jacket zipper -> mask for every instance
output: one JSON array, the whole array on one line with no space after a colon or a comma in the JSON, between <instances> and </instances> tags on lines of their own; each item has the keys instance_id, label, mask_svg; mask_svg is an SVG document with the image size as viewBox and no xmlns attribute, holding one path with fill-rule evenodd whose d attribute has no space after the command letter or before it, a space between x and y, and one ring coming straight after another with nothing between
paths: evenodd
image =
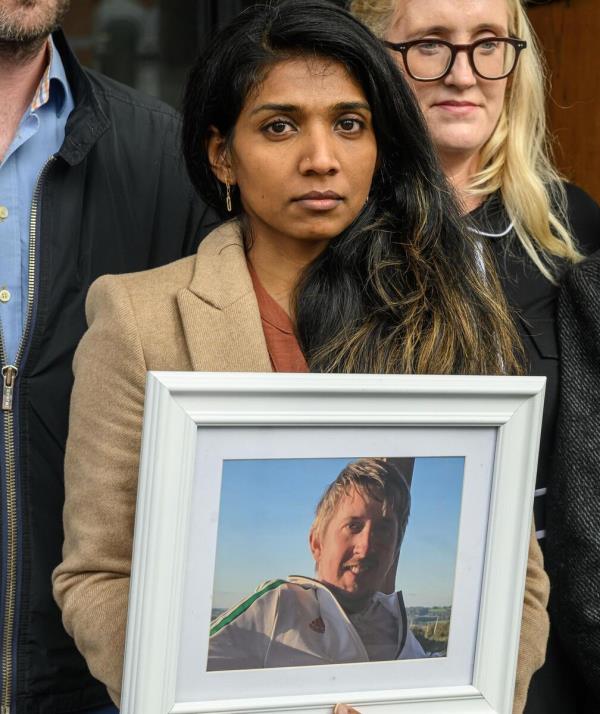
<instances>
[{"instance_id":1,"label":"jacket zipper","mask_svg":"<svg viewBox=\"0 0 600 714\"><path fill-rule=\"evenodd\" d=\"M32 326L36 286L37 250L37 223L42 185L48 169L55 157L51 156L41 170L37 180L31 207L29 227L29 245L27 307L25 326L14 363L8 365L1 329L0 333L0 362L2 366L2 401L1 408L3 415L5 463L6 533L6 553L4 554L6 566L6 576L4 598L1 658L2 664L2 685L0 705L0 714L11 714L13 674L13 646L16 610L18 537L16 441L13 405L19 367L28 343Z\"/></svg>"}]
</instances>

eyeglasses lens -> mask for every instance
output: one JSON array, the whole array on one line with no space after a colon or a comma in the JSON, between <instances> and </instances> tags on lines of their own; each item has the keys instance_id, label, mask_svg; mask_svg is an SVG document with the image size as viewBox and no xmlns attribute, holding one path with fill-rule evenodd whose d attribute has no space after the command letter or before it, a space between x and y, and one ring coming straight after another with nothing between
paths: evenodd
<instances>
[{"instance_id":1,"label":"eyeglasses lens","mask_svg":"<svg viewBox=\"0 0 600 714\"><path fill-rule=\"evenodd\" d=\"M445 74L451 61L452 55L452 51L448 46L434 42L423 42L411 46L408 50L406 56L406 62L410 73L414 78L426 80L438 78Z\"/></svg>"},{"instance_id":2,"label":"eyeglasses lens","mask_svg":"<svg viewBox=\"0 0 600 714\"><path fill-rule=\"evenodd\" d=\"M512 44L500 41L491 40L476 46L473 51L473 62L478 73L484 77L491 79L501 78L511 72L514 66L516 58L516 50Z\"/></svg>"},{"instance_id":3,"label":"eyeglasses lens","mask_svg":"<svg viewBox=\"0 0 600 714\"><path fill-rule=\"evenodd\" d=\"M406 53L406 62L410 73L415 79L430 80L440 78L446 73L452 60L452 49L446 45L432 41L424 41L411 46ZM516 50L512 44L499 40L490 39L489 41L476 45L473 49L473 62L478 73L482 76L489 79L496 79L506 76L513 70L516 60Z\"/></svg>"}]
</instances>

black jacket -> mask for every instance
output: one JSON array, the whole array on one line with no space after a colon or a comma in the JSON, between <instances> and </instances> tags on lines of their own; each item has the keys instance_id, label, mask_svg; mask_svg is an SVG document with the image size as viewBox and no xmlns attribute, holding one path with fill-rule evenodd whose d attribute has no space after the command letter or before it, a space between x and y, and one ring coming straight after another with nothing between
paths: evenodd
<instances>
[{"instance_id":1,"label":"black jacket","mask_svg":"<svg viewBox=\"0 0 600 714\"><path fill-rule=\"evenodd\" d=\"M559 301L559 331L562 359L560 401L560 414L557 427L555 474L548 494L548 524L547 565L553 585L550 607L562 642L584 678L589 691L583 709L590 714L600 712L600 251L576 267L566 277Z\"/></svg>"},{"instance_id":2,"label":"black jacket","mask_svg":"<svg viewBox=\"0 0 600 714\"><path fill-rule=\"evenodd\" d=\"M535 499L534 508L536 528L540 535L555 526L546 522L547 512L545 490L553 484L553 459L559 403L561 368L566 357L560 356L556 314L560 288L546 279L528 256L519 241L511 232L504 236L486 238L496 261L499 276L512 311L524 346L529 374L547 377L536 487L539 494ZM551 628L546 663L533 677L524 714L583 714L586 688L576 663L565 651L564 646L556 631L556 612L551 612ZM600 208L584 191L573 185L567 183L568 219L576 242L581 252L586 255L600 249ZM503 233L510 223L498 194L490 199L471 215L478 229L493 234ZM546 553L547 569L555 555ZM551 602L553 597L552 569L550 569L551 585ZM540 544L545 551L545 539L541 537ZM565 266L558 264L558 272L564 271Z\"/></svg>"},{"instance_id":3,"label":"black jacket","mask_svg":"<svg viewBox=\"0 0 600 714\"><path fill-rule=\"evenodd\" d=\"M104 688L89 675L85 663L61 625L60 613L51 596L51 571L61 559L64 450L68 426L68 407L72 382L71 363L74 350L85 329L84 302L88 287L100 274L136 271L166 263L192 252L216 221L193 194L179 151L179 121L175 112L163 104L79 66L60 32L53 38L63 60L76 105L68 121L64 143L56 157L49 161L40 179L35 239L35 276L31 320L23 341L23 352L14 386L12 411L3 411L1 421L2 576L0 621L2 641L2 705L19 714L56 714L76 711L110 702Z\"/></svg>"},{"instance_id":4,"label":"black jacket","mask_svg":"<svg viewBox=\"0 0 600 714\"><path fill-rule=\"evenodd\" d=\"M535 525L538 532L543 533L546 529L546 506L544 493L552 471L552 458L558 406L559 374L559 354L556 315L559 287L545 278L526 252L513 232L495 237L484 237L495 259L499 277L512 312L524 347L528 374L547 377L536 487L541 493L535 500ZM567 194L568 218L574 238L580 250L585 256L600 248L600 207L581 189L571 184L565 186ZM498 193L484 204L471 214L475 226L484 233L502 234L510 222ZM564 272L565 266L559 263L556 267L559 276Z\"/></svg>"}]
</instances>

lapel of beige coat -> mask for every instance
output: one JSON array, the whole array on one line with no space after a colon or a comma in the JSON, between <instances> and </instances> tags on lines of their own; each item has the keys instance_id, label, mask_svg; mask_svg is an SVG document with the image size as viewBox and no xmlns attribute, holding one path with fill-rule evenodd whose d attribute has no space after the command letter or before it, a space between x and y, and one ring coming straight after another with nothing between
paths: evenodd
<instances>
[{"instance_id":1,"label":"lapel of beige coat","mask_svg":"<svg viewBox=\"0 0 600 714\"><path fill-rule=\"evenodd\" d=\"M218 228L203 240L198 249L193 277L188 288L180 290L177 299L192 365L195 371L228 371L271 372L272 368L267 348L256 298L247 264L239 224L235 221L231 221Z\"/></svg>"}]
</instances>

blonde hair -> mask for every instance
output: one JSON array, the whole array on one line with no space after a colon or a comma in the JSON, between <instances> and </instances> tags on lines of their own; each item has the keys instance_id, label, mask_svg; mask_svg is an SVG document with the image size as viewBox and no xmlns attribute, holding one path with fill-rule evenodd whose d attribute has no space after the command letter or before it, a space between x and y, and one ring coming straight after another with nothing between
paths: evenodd
<instances>
[{"instance_id":1,"label":"blonde hair","mask_svg":"<svg viewBox=\"0 0 600 714\"><path fill-rule=\"evenodd\" d=\"M397 519L398 529L396 549L399 550L408 520L411 500L407 478L397 464L384 458L362 458L347 465L327 488L316 507L315 517L310 530L311 535L315 535L321 539L330 521L343 498L358 493L365 499L376 500L382 504L382 512L385 517L391 514Z\"/></svg>"},{"instance_id":2,"label":"blonde hair","mask_svg":"<svg viewBox=\"0 0 600 714\"><path fill-rule=\"evenodd\" d=\"M480 170L472 177L468 191L472 195L484 198L500 190L504 205L518 237L528 255L547 279L556 283L556 257L575 263L582 258L570 232L567 215L566 194L560 177L553 165L551 148L548 140L545 105L547 83L545 67L536 37L520 0L507 0L509 15L509 34L526 40L528 47L521 55L515 72L509 81L504 107L496 128L481 150ZM398 0L351 0L350 10L379 36L383 37L391 23Z\"/></svg>"}]
</instances>

